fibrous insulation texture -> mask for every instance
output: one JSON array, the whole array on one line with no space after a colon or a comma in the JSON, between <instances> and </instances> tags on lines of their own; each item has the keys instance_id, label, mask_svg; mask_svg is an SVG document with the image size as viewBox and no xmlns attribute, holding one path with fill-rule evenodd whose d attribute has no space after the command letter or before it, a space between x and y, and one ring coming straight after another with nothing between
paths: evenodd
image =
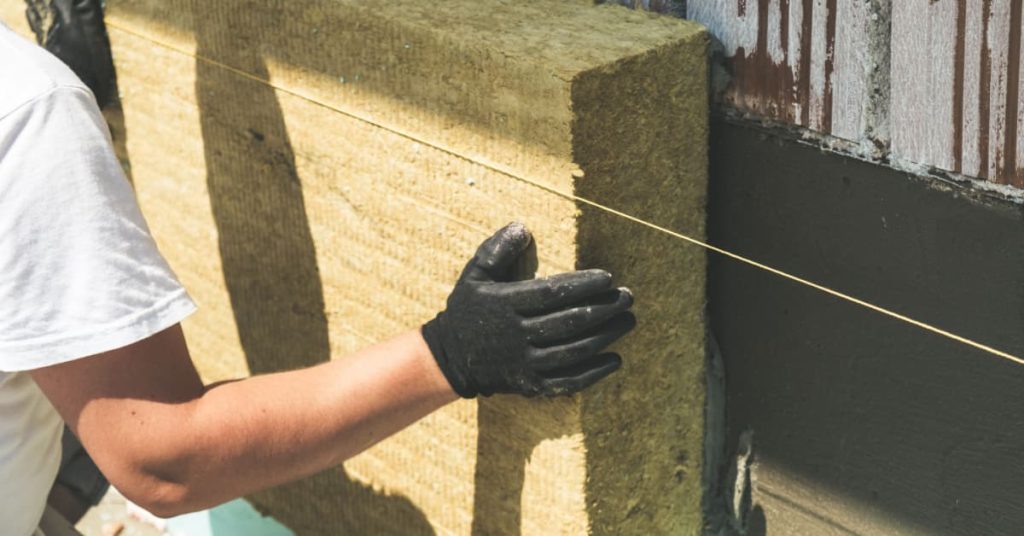
<instances>
[{"instance_id":1,"label":"fibrous insulation texture","mask_svg":"<svg viewBox=\"0 0 1024 536\"><path fill-rule=\"evenodd\" d=\"M253 496L255 504L302 534L670 534L699 533L704 389L704 254L693 246L570 197L579 196L699 238L704 235L707 117L705 33L694 23L580 1L451 0L446 2L325 0L262 1L108 0L107 15L124 115L112 125L143 210L162 250L201 308L184 326L192 354L206 381L308 366L347 354L422 323L440 309L460 269L483 238L508 221L523 220L536 236L540 276L578 268L603 267L634 292L639 328L615 348L626 359L623 370L580 396L550 400L497 397L453 404L333 470Z\"/></svg>"}]
</instances>

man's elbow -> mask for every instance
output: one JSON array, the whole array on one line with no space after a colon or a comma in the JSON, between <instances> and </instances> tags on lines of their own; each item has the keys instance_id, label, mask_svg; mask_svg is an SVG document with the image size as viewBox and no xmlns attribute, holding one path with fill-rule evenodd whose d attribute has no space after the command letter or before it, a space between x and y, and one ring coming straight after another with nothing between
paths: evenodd
<instances>
[{"instance_id":1,"label":"man's elbow","mask_svg":"<svg viewBox=\"0 0 1024 536\"><path fill-rule=\"evenodd\" d=\"M111 483L123 495L132 502L158 517L167 518L203 509L212 505L203 501L198 485L181 463L155 462L151 460L125 459L110 471L108 477Z\"/></svg>"},{"instance_id":2,"label":"man's elbow","mask_svg":"<svg viewBox=\"0 0 1024 536\"><path fill-rule=\"evenodd\" d=\"M190 498L191 494L187 486L177 483L162 481L148 481L146 482L126 482L120 486L114 482L115 487L129 500L149 512L161 518L167 518L195 511L203 507L195 506Z\"/></svg>"}]
</instances>

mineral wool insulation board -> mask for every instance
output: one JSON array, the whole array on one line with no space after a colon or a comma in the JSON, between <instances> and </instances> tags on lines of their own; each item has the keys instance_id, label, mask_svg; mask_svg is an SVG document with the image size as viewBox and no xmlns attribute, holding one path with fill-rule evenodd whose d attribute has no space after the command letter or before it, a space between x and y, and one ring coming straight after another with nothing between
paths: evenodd
<instances>
[{"instance_id":1,"label":"mineral wool insulation board","mask_svg":"<svg viewBox=\"0 0 1024 536\"><path fill-rule=\"evenodd\" d=\"M574 199L579 196L698 238L704 236L707 126L706 35L695 23L583 1L504 2L481 0L359 2L355 1L223 2L108 0L108 20L124 110L120 133L138 198L159 245L201 308L184 326L194 359L208 381L304 366L333 359L422 323L440 309L458 273L481 239L514 218L528 223L538 242L540 276L577 268L604 267L636 294L637 331L615 348L626 358L623 371L581 396L549 400L506 397L457 402L337 468L252 497L256 504L301 534L696 534L701 526L704 345L705 255L695 246ZM18 13L17 0L4 0L4 14Z\"/></svg>"}]
</instances>

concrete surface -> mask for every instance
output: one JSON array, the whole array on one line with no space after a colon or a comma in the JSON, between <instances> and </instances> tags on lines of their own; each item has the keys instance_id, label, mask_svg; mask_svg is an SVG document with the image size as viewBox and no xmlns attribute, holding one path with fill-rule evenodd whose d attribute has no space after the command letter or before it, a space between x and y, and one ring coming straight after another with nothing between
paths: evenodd
<instances>
[{"instance_id":1,"label":"concrete surface","mask_svg":"<svg viewBox=\"0 0 1024 536\"><path fill-rule=\"evenodd\" d=\"M85 536L128 536L162 536L166 533L152 524L129 514L126 499L115 489L111 487L98 505L89 510L83 518L76 525L76 529ZM121 527L118 533L117 527Z\"/></svg>"}]
</instances>

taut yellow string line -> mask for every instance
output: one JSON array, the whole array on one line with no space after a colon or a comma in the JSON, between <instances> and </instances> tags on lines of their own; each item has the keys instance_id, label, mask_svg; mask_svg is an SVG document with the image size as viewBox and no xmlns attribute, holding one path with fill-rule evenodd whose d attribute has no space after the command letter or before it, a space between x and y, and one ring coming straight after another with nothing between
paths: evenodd
<instances>
[{"instance_id":1,"label":"taut yellow string line","mask_svg":"<svg viewBox=\"0 0 1024 536\"><path fill-rule=\"evenodd\" d=\"M629 221L751 266L900 321L1015 363L1024 366L1024 358L894 311L781 270L684 234L568 192L564 192L535 180L520 175L496 162L490 162L483 158L468 156L393 126L382 124L372 119L322 101L300 91L274 84L268 80L215 60L193 53L186 49L137 32L121 25L115 21L107 20L106 25L110 28L205 63L228 71L276 90L395 134L445 153L457 158L477 164L513 179L533 186L572 201L588 205Z\"/></svg>"}]
</instances>

